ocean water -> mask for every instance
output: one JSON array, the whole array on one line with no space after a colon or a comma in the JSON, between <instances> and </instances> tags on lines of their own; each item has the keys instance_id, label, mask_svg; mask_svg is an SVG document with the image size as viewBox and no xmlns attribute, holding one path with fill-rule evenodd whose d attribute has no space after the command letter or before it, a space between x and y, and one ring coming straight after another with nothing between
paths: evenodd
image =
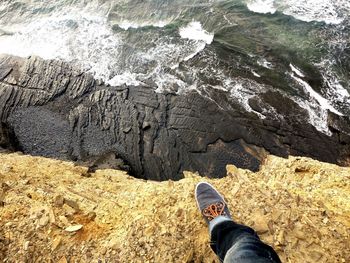
<instances>
[{"instance_id":1,"label":"ocean water","mask_svg":"<svg viewBox=\"0 0 350 263\"><path fill-rule=\"evenodd\" d=\"M342 116L350 116L349 80L350 76L350 3L346 0L240 0L230 1L198 0L191 1L177 0L148 0L142 1L120 0L59 0L55 1L33 0L1 0L0 5L0 52L24 57L36 55L46 59L59 59L72 63L112 86L127 85L143 85L152 86L158 92L170 92L180 94L195 90L204 96L210 96L205 91L209 89L225 91L246 111L251 112L262 118L274 118L281 121L284 117L268 104L262 102L263 108L261 112L254 111L249 104L249 99L255 98L259 99L261 94L271 91L277 92L289 97L308 112L308 121L323 133L330 134L327 124L327 116L329 111Z\"/></svg>"}]
</instances>

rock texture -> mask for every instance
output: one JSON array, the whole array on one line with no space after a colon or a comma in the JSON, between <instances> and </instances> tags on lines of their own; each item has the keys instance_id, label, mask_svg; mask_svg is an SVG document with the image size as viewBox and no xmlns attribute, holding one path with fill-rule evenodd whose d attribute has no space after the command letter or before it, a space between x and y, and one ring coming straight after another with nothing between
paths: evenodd
<instances>
[{"instance_id":1,"label":"rock texture","mask_svg":"<svg viewBox=\"0 0 350 263\"><path fill-rule=\"evenodd\" d=\"M197 182L204 180L197 174L185 173L185 179L177 181L158 182L141 180L129 176L124 172L113 170L99 170L87 177L88 168L61 161L15 154L0 154L0 262L7 262L208 262L218 262L215 256L210 249L207 228L196 207L194 196L194 189ZM259 172L253 173L231 165L227 167L228 176L221 179L206 179L224 194L235 220L253 227L263 240L275 248L283 262L303 263L326 262L350 262L350 168L343 168L305 158L292 157L285 159L269 156Z\"/></svg>"},{"instance_id":2,"label":"rock texture","mask_svg":"<svg viewBox=\"0 0 350 263\"><path fill-rule=\"evenodd\" d=\"M300 115L305 114L296 108L291 111L290 107L297 107L285 98L279 98L277 94L265 94L275 108L283 113L286 119L282 122L266 119L262 120L253 113L246 112L223 91L209 89L200 93L191 91L180 96L172 94L160 94L155 92L153 87L111 87L93 79L91 75L82 72L61 61L45 61L37 57L23 58L1 55L0 60L0 147L22 151L29 154L84 162L94 169L98 167L123 168L138 177L159 180L180 179L184 170L196 171L211 177L221 177L225 175L225 167L227 163L232 163L239 167L257 171L267 152L280 156L297 155L311 156L317 159L333 163L346 164L349 159L350 127L348 119L330 115L329 124L334 134L330 137L319 132L311 124L300 122Z\"/></svg>"}]
</instances>

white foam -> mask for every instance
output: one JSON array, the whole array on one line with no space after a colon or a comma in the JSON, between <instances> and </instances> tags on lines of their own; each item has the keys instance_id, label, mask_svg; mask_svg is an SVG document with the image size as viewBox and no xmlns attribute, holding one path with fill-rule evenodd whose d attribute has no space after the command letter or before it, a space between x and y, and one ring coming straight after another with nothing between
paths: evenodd
<instances>
[{"instance_id":1,"label":"white foam","mask_svg":"<svg viewBox=\"0 0 350 263\"><path fill-rule=\"evenodd\" d=\"M320 106L316 103L305 100L299 97L291 97L299 106L307 111L309 116L309 123L314 126L317 130L331 137L332 133L329 129L327 122L328 114L327 110L320 108Z\"/></svg>"},{"instance_id":2,"label":"white foam","mask_svg":"<svg viewBox=\"0 0 350 263\"><path fill-rule=\"evenodd\" d=\"M158 74L155 78L155 83L157 84L157 88L155 91L159 93L162 93L166 91L170 92L174 92L173 88L171 87L175 87L175 89L176 93L180 93L186 90L187 91L191 89L196 89L195 85L194 87L189 87L187 83L184 82L178 78L173 75L166 73L161 73L163 74Z\"/></svg>"},{"instance_id":3,"label":"white foam","mask_svg":"<svg viewBox=\"0 0 350 263\"><path fill-rule=\"evenodd\" d=\"M322 109L329 110L334 113L338 115L343 116L343 114L337 110L331 105L329 101L320 95L320 94L313 90L313 89L308 83L294 75L295 74L291 74L292 78L296 80L300 85L302 85L307 93L318 102Z\"/></svg>"},{"instance_id":4,"label":"white foam","mask_svg":"<svg viewBox=\"0 0 350 263\"><path fill-rule=\"evenodd\" d=\"M274 6L274 0L254 0L256 1L251 1L247 3L247 5L248 9L254 12L259 13L267 14L268 13L274 14L276 12L276 8Z\"/></svg>"},{"instance_id":5,"label":"white foam","mask_svg":"<svg viewBox=\"0 0 350 263\"><path fill-rule=\"evenodd\" d=\"M343 114L334 108L331 104L337 105L338 102L341 105L348 105L350 108L350 97L349 93L339 82L330 69L332 65L332 61L328 60L324 60L319 64L314 65L319 67L325 82L328 87L325 91L324 97L312 89L312 87L306 82L298 77L304 77L304 74L297 68L291 64L290 65L293 72L291 75L296 82L303 87L304 91L311 97L308 99L297 97L291 97L294 101L298 103L300 107L306 109L309 114L309 121L315 128L321 132L330 136L332 133L329 129L327 120L328 118L328 110L338 115L343 116Z\"/></svg>"},{"instance_id":6,"label":"white foam","mask_svg":"<svg viewBox=\"0 0 350 263\"><path fill-rule=\"evenodd\" d=\"M198 45L195 51L196 52L194 52L190 54L186 57L182 60L184 61L187 61L193 58L194 57L205 48L205 44L203 43L202 45Z\"/></svg>"},{"instance_id":7,"label":"white foam","mask_svg":"<svg viewBox=\"0 0 350 263\"><path fill-rule=\"evenodd\" d=\"M322 76L324 80L328 87L326 91L327 92L326 94L329 99L330 100L336 103L339 103L346 106L348 108L350 108L350 95L348 90L340 83L339 78L332 70L334 63L333 59L324 59L321 63L314 65L317 66L322 74Z\"/></svg>"},{"instance_id":8,"label":"white foam","mask_svg":"<svg viewBox=\"0 0 350 263\"><path fill-rule=\"evenodd\" d=\"M207 41L210 42L208 37L203 30L206 41L200 40L196 41L184 39L174 41L166 35L155 40L151 39L152 43L149 48L135 48L131 54L126 57L123 51L128 44L122 33L117 33L113 31L105 16L98 13L93 14L75 10L70 11L66 10L52 16L40 17L30 22L23 24L13 24L7 31L16 28L17 32L12 35L4 35L0 37L0 53L6 53L23 57L34 55L47 59L60 59L73 63L94 75L96 79L100 79L111 85L139 85L145 79L157 79L162 68L169 67L174 69L183 61L189 60L204 49ZM171 82L164 79L158 83ZM161 89L166 88L165 83ZM170 77L166 74L163 78Z\"/></svg>"},{"instance_id":9,"label":"white foam","mask_svg":"<svg viewBox=\"0 0 350 263\"><path fill-rule=\"evenodd\" d=\"M126 30L128 30L130 28L135 28L133 29L149 26L157 27L162 28L164 27L169 23L165 21L160 21L153 23L141 23L141 24L126 20L121 21L123 22L118 23L118 26L123 29Z\"/></svg>"},{"instance_id":10,"label":"white foam","mask_svg":"<svg viewBox=\"0 0 350 263\"><path fill-rule=\"evenodd\" d=\"M234 78L228 77L220 70L216 70L218 71L214 72L216 77L220 79L222 85L213 86L213 88L218 89L229 92L231 98L237 102L248 112L252 112L256 114L260 119L265 119L267 115L274 117L278 117L279 115L273 108L268 105L264 104L264 109L263 107L262 112L258 112L252 109L249 103L249 99L254 98L260 101L259 95L267 91L265 86L255 81L250 79L240 78Z\"/></svg>"},{"instance_id":11,"label":"white foam","mask_svg":"<svg viewBox=\"0 0 350 263\"><path fill-rule=\"evenodd\" d=\"M254 76L260 78L261 76L253 70L251 71Z\"/></svg>"},{"instance_id":12,"label":"white foam","mask_svg":"<svg viewBox=\"0 0 350 263\"><path fill-rule=\"evenodd\" d=\"M251 11L259 13L270 13L272 14L276 12L276 10L280 11L287 15L290 15L300 20L304 21L309 22L313 21L324 22L328 24L340 24L345 18L336 10L343 8L347 3L343 1L321 0L277 0L252 0L247 3L247 6Z\"/></svg>"},{"instance_id":13,"label":"white foam","mask_svg":"<svg viewBox=\"0 0 350 263\"><path fill-rule=\"evenodd\" d=\"M97 78L107 80L110 76L110 71L112 58L109 58L111 52L116 50L121 43L119 37L112 30L108 24L107 19L102 16L94 16L89 14L73 12L62 15L41 18L20 27L16 33L10 36L1 37L0 42L0 52L25 57L32 55L36 55L46 59L60 59L78 64L85 70L89 71L94 74Z\"/></svg>"},{"instance_id":14,"label":"white foam","mask_svg":"<svg viewBox=\"0 0 350 263\"><path fill-rule=\"evenodd\" d=\"M203 29L201 23L196 21L193 21L186 26L179 29L179 33L182 38L194 40L199 41L203 41L207 44L211 44L214 38L214 35L209 33Z\"/></svg>"},{"instance_id":15,"label":"white foam","mask_svg":"<svg viewBox=\"0 0 350 263\"><path fill-rule=\"evenodd\" d=\"M258 65L262 66L266 68L271 69L273 68L273 64L265 59L266 58L261 58L257 60Z\"/></svg>"},{"instance_id":16,"label":"white foam","mask_svg":"<svg viewBox=\"0 0 350 263\"><path fill-rule=\"evenodd\" d=\"M331 90L333 99L340 102L345 103L343 102L350 104L350 95L348 91L341 85L338 79L324 76L324 80L325 79L328 86Z\"/></svg>"},{"instance_id":17,"label":"white foam","mask_svg":"<svg viewBox=\"0 0 350 263\"><path fill-rule=\"evenodd\" d=\"M182 59L181 59L176 63L170 66L171 69L175 69L179 67L181 62L183 62L187 61L191 59L201 52L205 48L206 44L204 43L199 43L196 48L196 50L192 53L191 53Z\"/></svg>"},{"instance_id":18,"label":"white foam","mask_svg":"<svg viewBox=\"0 0 350 263\"><path fill-rule=\"evenodd\" d=\"M111 79L107 81L108 84L112 86L120 86L124 84L134 86L138 86L142 84L142 82L138 81L137 78L137 74L128 72L125 72L119 75L116 75Z\"/></svg>"},{"instance_id":19,"label":"white foam","mask_svg":"<svg viewBox=\"0 0 350 263\"><path fill-rule=\"evenodd\" d=\"M295 73L300 77L305 77L305 75L296 67L292 64L288 65L290 66L291 70Z\"/></svg>"},{"instance_id":20,"label":"white foam","mask_svg":"<svg viewBox=\"0 0 350 263\"><path fill-rule=\"evenodd\" d=\"M285 14L294 16L296 18L307 22L316 21L320 22L324 22L328 24L340 24L343 20L343 18L337 11L336 1L328 0L288 0L287 8L282 10Z\"/></svg>"}]
</instances>

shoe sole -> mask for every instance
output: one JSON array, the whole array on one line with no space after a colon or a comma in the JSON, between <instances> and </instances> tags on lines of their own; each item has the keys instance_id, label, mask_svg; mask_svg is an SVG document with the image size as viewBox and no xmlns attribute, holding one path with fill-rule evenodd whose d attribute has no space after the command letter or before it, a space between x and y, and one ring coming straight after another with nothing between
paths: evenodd
<instances>
[{"instance_id":1,"label":"shoe sole","mask_svg":"<svg viewBox=\"0 0 350 263\"><path fill-rule=\"evenodd\" d=\"M197 194L197 189L200 183L201 184L205 184L210 186L223 200L226 206L227 204L227 203L223 196L222 196L214 186L207 182L200 182L196 185L195 192L195 197L198 209L200 210L199 201L198 203ZM203 212L201 211L200 211L201 213Z\"/></svg>"}]
</instances>

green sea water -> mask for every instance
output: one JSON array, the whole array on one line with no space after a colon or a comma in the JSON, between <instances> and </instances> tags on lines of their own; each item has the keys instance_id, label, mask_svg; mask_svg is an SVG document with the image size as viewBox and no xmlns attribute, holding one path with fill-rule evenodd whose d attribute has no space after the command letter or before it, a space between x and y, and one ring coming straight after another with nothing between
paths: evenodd
<instances>
[{"instance_id":1,"label":"green sea water","mask_svg":"<svg viewBox=\"0 0 350 263\"><path fill-rule=\"evenodd\" d=\"M249 99L270 91L282 93L292 99L309 113L309 121L318 129L327 133L327 111L346 116L350 115L349 81L350 77L350 33L349 24L350 4L342 0L294 0L290 1L284 0L211 1L207 0L195 1L174 0L118 1L104 0L96 1L70 0L48 1L5 0L0 3L0 53L8 53L20 56L38 55L46 59L61 59L75 64L111 85L150 85L159 92L170 92L180 94L193 90L205 95L207 89L219 89L229 93L232 98L242 105L242 109L256 114L261 118L274 116L284 118L269 105L264 105L262 112L255 112L248 103Z\"/></svg>"}]
</instances>

